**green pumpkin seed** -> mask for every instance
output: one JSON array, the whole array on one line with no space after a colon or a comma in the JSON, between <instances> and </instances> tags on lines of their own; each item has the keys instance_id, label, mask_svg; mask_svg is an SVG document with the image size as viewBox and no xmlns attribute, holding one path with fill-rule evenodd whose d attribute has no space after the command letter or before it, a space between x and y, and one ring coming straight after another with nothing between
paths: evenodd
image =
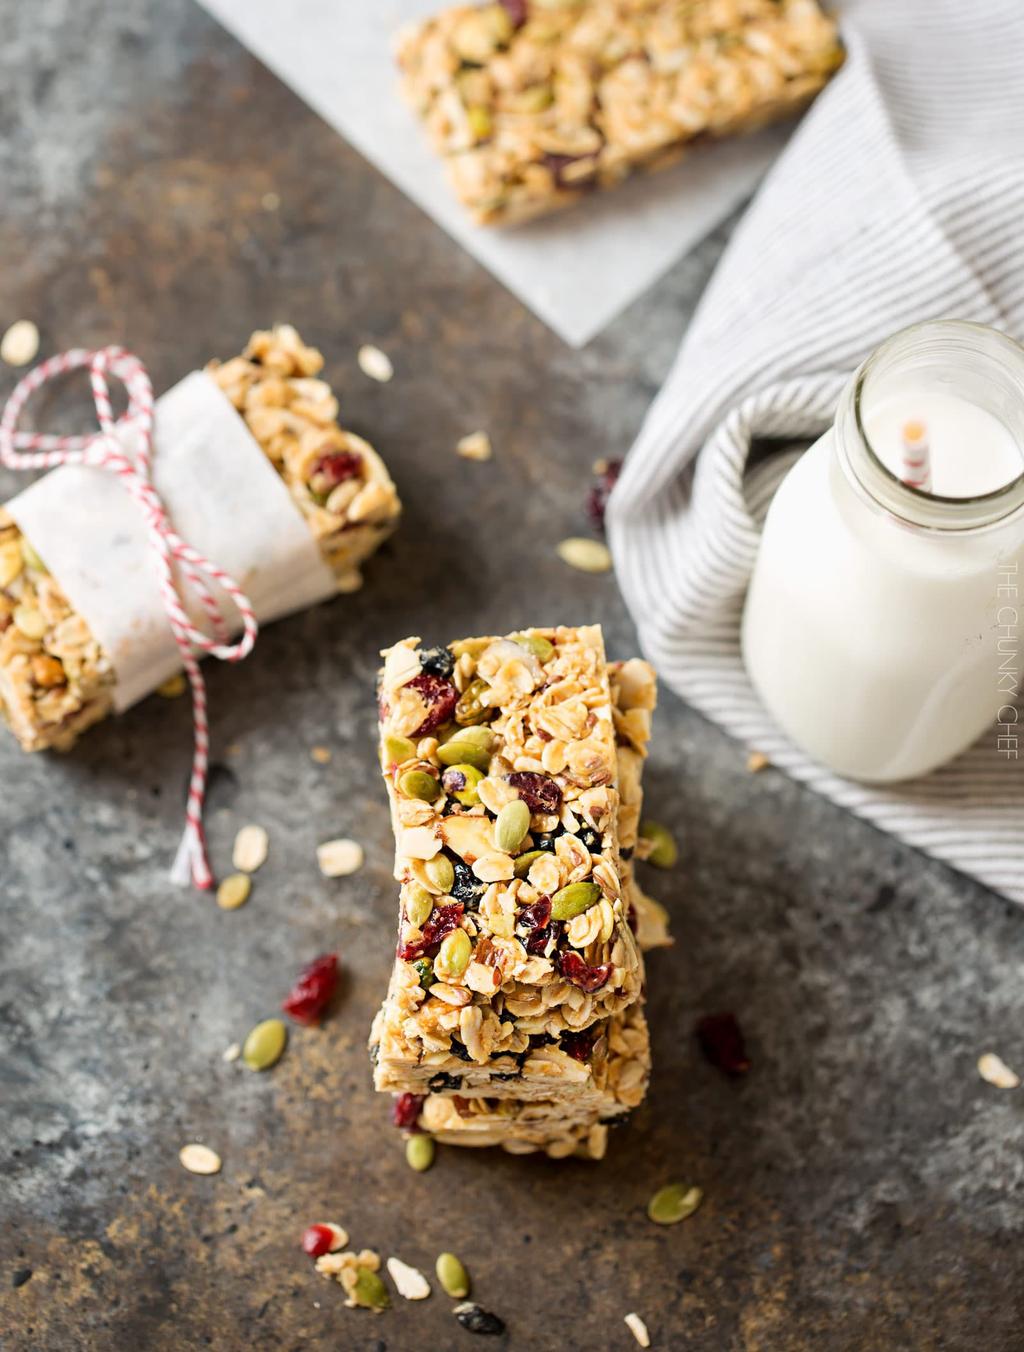
<instances>
[{"instance_id":1,"label":"green pumpkin seed","mask_svg":"<svg viewBox=\"0 0 1024 1352\"><path fill-rule=\"evenodd\" d=\"M552 897L551 918L560 921L568 921L586 912L601 897L601 888L594 882L582 881L565 886Z\"/></svg>"},{"instance_id":2,"label":"green pumpkin seed","mask_svg":"<svg viewBox=\"0 0 1024 1352\"><path fill-rule=\"evenodd\" d=\"M672 868L678 861L678 847L670 831L664 826L654 820L644 820L640 827L640 836L652 843L652 847L646 857L649 862L659 868L666 869Z\"/></svg>"},{"instance_id":3,"label":"green pumpkin seed","mask_svg":"<svg viewBox=\"0 0 1024 1352\"><path fill-rule=\"evenodd\" d=\"M455 712L455 722L462 726L472 725L487 722L496 715L497 710L488 703L489 684L480 677L471 682L457 702Z\"/></svg>"},{"instance_id":4,"label":"green pumpkin seed","mask_svg":"<svg viewBox=\"0 0 1024 1352\"><path fill-rule=\"evenodd\" d=\"M445 854L438 854L432 859L425 862L423 866L423 871L429 882L439 889L442 894L448 894L454 884L454 867L451 860Z\"/></svg>"},{"instance_id":5,"label":"green pumpkin seed","mask_svg":"<svg viewBox=\"0 0 1024 1352\"><path fill-rule=\"evenodd\" d=\"M431 893L421 884L415 881L411 881L406 884L404 895L404 905L406 917L410 923L420 929L427 920L433 910L434 899Z\"/></svg>"},{"instance_id":6,"label":"green pumpkin seed","mask_svg":"<svg viewBox=\"0 0 1024 1352\"><path fill-rule=\"evenodd\" d=\"M419 976L419 985L424 990L428 990L435 982L435 978L433 972L433 964L431 959L424 957L416 961L413 965Z\"/></svg>"},{"instance_id":7,"label":"green pumpkin seed","mask_svg":"<svg viewBox=\"0 0 1024 1352\"><path fill-rule=\"evenodd\" d=\"M445 790L461 804L468 807L476 806L480 802L477 786L484 777L483 773L472 764L463 763L451 766L446 769L442 778L442 784Z\"/></svg>"},{"instance_id":8,"label":"green pumpkin seed","mask_svg":"<svg viewBox=\"0 0 1024 1352\"><path fill-rule=\"evenodd\" d=\"M45 564L41 558L25 537L23 536L21 540L21 551L24 562L26 566L42 573L47 573L48 571Z\"/></svg>"},{"instance_id":9,"label":"green pumpkin seed","mask_svg":"<svg viewBox=\"0 0 1024 1352\"><path fill-rule=\"evenodd\" d=\"M461 763L467 763L483 773L487 772L491 758L489 750L480 745L474 744L462 735L439 747L436 754L441 763L446 766L455 766Z\"/></svg>"},{"instance_id":10,"label":"green pumpkin seed","mask_svg":"<svg viewBox=\"0 0 1024 1352\"><path fill-rule=\"evenodd\" d=\"M531 653L542 663L546 662L554 655L555 649L553 644L546 638L540 635L519 633L512 636L512 640Z\"/></svg>"},{"instance_id":11,"label":"green pumpkin seed","mask_svg":"<svg viewBox=\"0 0 1024 1352\"><path fill-rule=\"evenodd\" d=\"M359 1267L354 1285L350 1292L351 1299L359 1306L376 1310L383 1310L390 1307L390 1300L386 1287L378 1274L367 1267Z\"/></svg>"},{"instance_id":12,"label":"green pumpkin seed","mask_svg":"<svg viewBox=\"0 0 1024 1352\"><path fill-rule=\"evenodd\" d=\"M267 1070L279 1060L287 1044L287 1028L281 1019L272 1018L259 1023L250 1031L243 1044L242 1059L249 1068L255 1071Z\"/></svg>"},{"instance_id":13,"label":"green pumpkin seed","mask_svg":"<svg viewBox=\"0 0 1024 1352\"><path fill-rule=\"evenodd\" d=\"M434 972L437 979L444 981L454 980L462 976L468 966L472 952L472 944L469 936L463 929L456 929L445 936L434 962Z\"/></svg>"},{"instance_id":14,"label":"green pumpkin seed","mask_svg":"<svg viewBox=\"0 0 1024 1352\"><path fill-rule=\"evenodd\" d=\"M247 874L235 872L222 880L218 887L216 895L217 903L221 909L230 910L235 910L247 901L251 892L252 884L251 878Z\"/></svg>"},{"instance_id":15,"label":"green pumpkin seed","mask_svg":"<svg viewBox=\"0 0 1024 1352\"><path fill-rule=\"evenodd\" d=\"M400 776L398 782L399 791L406 797L431 802L437 798L440 792L440 787L437 780L433 776L422 770L409 770Z\"/></svg>"},{"instance_id":16,"label":"green pumpkin seed","mask_svg":"<svg viewBox=\"0 0 1024 1352\"><path fill-rule=\"evenodd\" d=\"M435 1144L433 1136L423 1133L416 1133L408 1138L406 1145L406 1160L410 1167L418 1172L424 1172L430 1168L434 1161L435 1155Z\"/></svg>"},{"instance_id":17,"label":"green pumpkin seed","mask_svg":"<svg viewBox=\"0 0 1024 1352\"><path fill-rule=\"evenodd\" d=\"M649 1200L647 1214L650 1220L657 1224L670 1225L678 1223L694 1214L701 1202L703 1195L701 1189L683 1184L670 1184L662 1188Z\"/></svg>"},{"instance_id":18,"label":"green pumpkin seed","mask_svg":"<svg viewBox=\"0 0 1024 1352\"><path fill-rule=\"evenodd\" d=\"M396 736L389 736L384 739L383 749L385 765L390 766L399 765L411 759L415 754L415 745L410 739Z\"/></svg>"},{"instance_id":19,"label":"green pumpkin seed","mask_svg":"<svg viewBox=\"0 0 1024 1352\"><path fill-rule=\"evenodd\" d=\"M493 129L493 121L489 110L485 106L478 105L467 109L467 122L475 140L479 141L484 140L490 136Z\"/></svg>"},{"instance_id":20,"label":"green pumpkin seed","mask_svg":"<svg viewBox=\"0 0 1024 1352\"><path fill-rule=\"evenodd\" d=\"M539 849L535 849L527 852L516 858L514 862L514 876L521 879L526 877L532 864L539 858L543 857L548 852Z\"/></svg>"},{"instance_id":21,"label":"green pumpkin seed","mask_svg":"<svg viewBox=\"0 0 1024 1352\"><path fill-rule=\"evenodd\" d=\"M497 848L507 854L513 854L521 845L529 830L530 822L530 809L522 799L515 799L505 804L499 812L494 824L494 837Z\"/></svg>"},{"instance_id":22,"label":"green pumpkin seed","mask_svg":"<svg viewBox=\"0 0 1024 1352\"><path fill-rule=\"evenodd\" d=\"M473 726L460 727L456 726L445 738L444 743L446 745L456 741L465 742L489 752L493 751L496 739L495 735L492 730L484 725L471 725Z\"/></svg>"},{"instance_id":23,"label":"green pumpkin seed","mask_svg":"<svg viewBox=\"0 0 1024 1352\"><path fill-rule=\"evenodd\" d=\"M463 1264L453 1253L446 1252L439 1255L436 1261L435 1269L439 1282L448 1296L454 1299L463 1299L469 1294L470 1288L469 1276Z\"/></svg>"}]
</instances>

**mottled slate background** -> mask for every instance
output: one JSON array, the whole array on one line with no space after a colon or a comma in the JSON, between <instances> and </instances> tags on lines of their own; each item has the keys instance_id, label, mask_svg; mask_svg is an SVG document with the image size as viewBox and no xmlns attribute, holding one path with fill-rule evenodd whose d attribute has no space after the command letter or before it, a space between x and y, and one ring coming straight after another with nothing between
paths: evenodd
<instances>
[{"instance_id":1,"label":"mottled slate background","mask_svg":"<svg viewBox=\"0 0 1024 1352\"><path fill-rule=\"evenodd\" d=\"M70 756L27 758L0 742L0 1031L2 1051L0 1344L12 1350L338 1348L415 1352L469 1346L442 1296L377 1317L343 1309L341 1289L318 1278L296 1244L305 1222L333 1216L362 1244L429 1269L440 1248L455 1248L472 1268L478 1299L507 1319L512 1349L629 1349L623 1313L641 1311L659 1348L767 1352L904 1348L1002 1352L1021 1347L1022 1098L984 1085L974 1062L990 1046L1023 1065L1024 923L1012 906L844 815L772 771L751 777L738 747L666 693L649 770L650 810L677 830L684 856L676 873L646 879L672 910L678 945L649 964L656 1075L651 1099L597 1166L444 1151L429 1175L413 1176L369 1086L363 1038L389 969L394 904L385 803L374 777L372 680L378 647L410 631L437 640L534 622L602 620L614 655L633 651L633 632L611 580L570 573L552 554L556 541L585 527L582 499L590 463L627 447L728 233L722 229L583 353L571 353L188 0L44 0L28 5L3 5L0 327L21 316L39 322L46 350L121 340L144 356L159 388L273 320L292 320L323 349L349 424L383 450L408 504L402 532L370 568L366 589L269 629L242 668L209 671L218 765L208 812L213 860L224 869L237 826L255 820L271 830L272 852L246 908L232 915L168 885L190 749L187 703L155 699L93 731ZM286 1058L266 1077L221 1062L222 1049L275 1007L302 962L333 946L344 955L344 998L322 1031L295 1031ZM755 1065L748 1079L731 1084L699 1058L691 1033L698 1014L727 1007L741 1016ZM649 1193L672 1177L699 1183L707 1201L687 1224L664 1232L643 1218ZM366 870L335 883L317 874L315 844L339 833L366 844ZM226 1165L217 1179L191 1178L176 1163L179 1145L198 1136L220 1150ZM361 342L378 341L395 359L394 383L373 386L353 362ZM453 441L479 426L491 431L497 456L483 467L455 459ZM327 768L308 757L317 742L334 751Z\"/></svg>"}]
</instances>

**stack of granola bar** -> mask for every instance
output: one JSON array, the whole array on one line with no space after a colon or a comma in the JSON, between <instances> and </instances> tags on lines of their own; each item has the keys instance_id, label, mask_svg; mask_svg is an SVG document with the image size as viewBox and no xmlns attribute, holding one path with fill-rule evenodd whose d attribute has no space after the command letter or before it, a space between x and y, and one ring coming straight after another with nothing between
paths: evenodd
<instances>
[{"instance_id":1,"label":"stack of granola bar","mask_svg":"<svg viewBox=\"0 0 1024 1352\"><path fill-rule=\"evenodd\" d=\"M501 1145L513 1152L604 1154L608 1123L635 1107L645 1095L651 1064L643 1003L644 970L638 934L651 944L665 941L663 919L634 882L631 859L638 843L642 769L656 696L654 672L643 660L608 664L599 627L539 629L424 649L415 638L386 651L380 690L380 756L391 807L401 901L397 951L389 991L370 1034L377 1090L397 1095L396 1122L459 1145Z\"/></svg>"}]
</instances>

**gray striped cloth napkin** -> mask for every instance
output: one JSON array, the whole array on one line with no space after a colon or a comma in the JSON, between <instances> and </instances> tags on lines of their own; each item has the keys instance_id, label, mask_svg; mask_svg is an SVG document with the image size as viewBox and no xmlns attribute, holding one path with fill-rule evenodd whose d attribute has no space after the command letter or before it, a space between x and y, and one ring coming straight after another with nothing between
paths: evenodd
<instances>
[{"instance_id":1,"label":"gray striped cloth napkin","mask_svg":"<svg viewBox=\"0 0 1024 1352\"><path fill-rule=\"evenodd\" d=\"M789 461L768 460L747 472L752 437L812 440L830 423L839 392L852 370L885 336L915 321L943 316L973 319L1024 337L1024 3L1020 0L851 0L842 13L848 62L810 110L735 233L625 465L608 513L609 536L619 580L647 654L673 689L743 742L766 753L774 764L871 822L1024 904L1024 763L998 756L994 731L956 761L917 781L879 790L836 777L798 751L774 725L749 686L740 657L739 622L764 510Z\"/></svg>"}]
</instances>

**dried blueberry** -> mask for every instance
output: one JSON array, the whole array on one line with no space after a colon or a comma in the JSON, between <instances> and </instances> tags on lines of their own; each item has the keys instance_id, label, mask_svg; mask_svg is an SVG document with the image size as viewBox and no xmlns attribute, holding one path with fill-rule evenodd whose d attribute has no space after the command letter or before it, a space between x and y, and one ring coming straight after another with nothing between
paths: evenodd
<instances>
[{"instance_id":1,"label":"dried blueberry","mask_svg":"<svg viewBox=\"0 0 1024 1352\"><path fill-rule=\"evenodd\" d=\"M542 833L534 836L534 848L547 852L554 852L555 848L555 841L558 835L562 833L562 827L554 832Z\"/></svg>"},{"instance_id":2,"label":"dried blueberry","mask_svg":"<svg viewBox=\"0 0 1024 1352\"><path fill-rule=\"evenodd\" d=\"M470 1302L465 1302L455 1307L454 1314L460 1325L468 1331L477 1334L498 1336L505 1332L506 1327L503 1321L497 1316Z\"/></svg>"},{"instance_id":3,"label":"dried blueberry","mask_svg":"<svg viewBox=\"0 0 1024 1352\"><path fill-rule=\"evenodd\" d=\"M450 679L454 669L454 656L447 647L439 646L419 650L420 663L422 671L445 680Z\"/></svg>"},{"instance_id":4,"label":"dried blueberry","mask_svg":"<svg viewBox=\"0 0 1024 1352\"><path fill-rule=\"evenodd\" d=\"M468 909L478 909L480 899L486 890L486 885L477 879L468 865L458 857L451 856L455 878L449 894L458 902L462 903Z\"/></svg>"},{"instance_id":5,"label":"dried blueberry","mask_svg":"<svg viewBox=\"0 0 1024 1352\"><path fill-rule=\"evenodd\" d=\"M438 1092L446 1090L458 1090L462 1084L462 1077L445 1072L438 1072L428 1081L428 1088L433 1092Z\"/></svg>"}]
</instances>

